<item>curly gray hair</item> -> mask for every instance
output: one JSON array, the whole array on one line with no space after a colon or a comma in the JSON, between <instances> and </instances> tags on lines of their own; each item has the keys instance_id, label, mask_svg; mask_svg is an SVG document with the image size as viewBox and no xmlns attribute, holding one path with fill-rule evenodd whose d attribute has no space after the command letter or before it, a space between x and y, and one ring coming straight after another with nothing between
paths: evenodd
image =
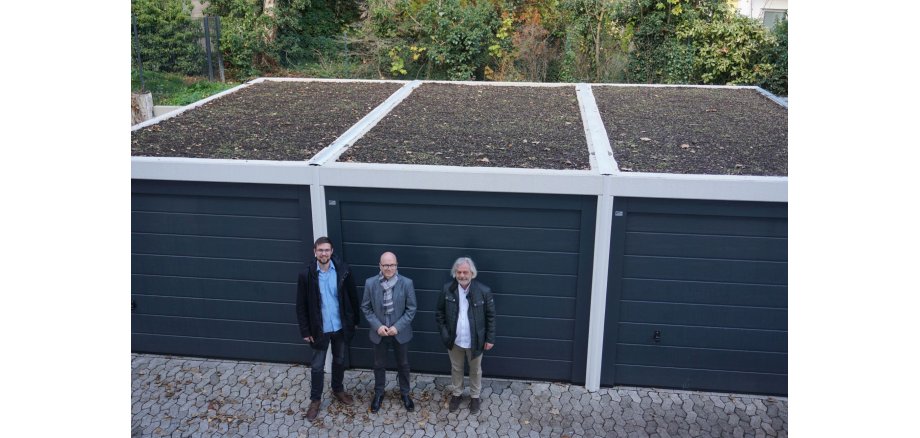
<instances>
[{"instance_id":1,"label":"curly gray hair","mask_svg":"<svg viewBox=\"0 0 920 438\"><path fill-rule=\"evenodd\" d=\"M472 273L471 278L475 279L478 273L476 266L471 258L467 257L459 257L453 264L451 271L451 277L456 279L456 273L459 266L463 264L468 264Z\"/></svg>"}]
</instances>

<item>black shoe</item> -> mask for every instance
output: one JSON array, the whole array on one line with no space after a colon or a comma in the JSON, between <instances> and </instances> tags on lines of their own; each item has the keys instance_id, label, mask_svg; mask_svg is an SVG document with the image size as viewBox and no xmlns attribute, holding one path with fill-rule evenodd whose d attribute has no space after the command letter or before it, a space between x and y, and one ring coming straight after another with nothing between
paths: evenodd
<instances>
[{"instance_id":1,"label":"black shoe","mask_svg":"<svg viewBox=\"0 0 920 438\"><path fill-rule=\"evenodd\" d=\"M413 412L415 407L414 403L410 397L409 395L403 395L401 396L403 404L408 412Z\"/></svg>"},{"instance_id":2,"label":"black shoe","mask_svg":"<svg viewBox=\"0 0 920 438\"><path fill-rule=\"evenodd\" d=\"M480 405L480 399L478 398L472 398L470 404L469 408L471 414L475 414L479 413Z\"/></svg>"},{"instance_id":3,"label":"black shoe","mask_svg":"<svg viewBox=\"0 0 920 438\"><path fill-rule=\"evenodd\" d=\"M449 402L449 412L454 412L458 410L462 399L461 396L452 396Z\"/></svg>"},{"instance_id":4,"label":"black shoe","mask_svg":"<svg viewBox=\"0 0 920 438\"><path fill-rule=\"evenodd\" d=\"M375 394L373 399L372 400L370 408L371 412L374 413L378 412L381 406L382 401L384 396L384 394Z\"/></svg>"}]
</instances>

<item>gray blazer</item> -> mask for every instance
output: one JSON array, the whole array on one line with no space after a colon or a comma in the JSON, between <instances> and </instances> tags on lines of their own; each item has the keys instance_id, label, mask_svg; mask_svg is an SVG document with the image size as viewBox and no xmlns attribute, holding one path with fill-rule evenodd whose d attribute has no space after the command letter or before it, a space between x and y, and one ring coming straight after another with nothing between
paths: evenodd
<instances>
[{"instance_id":1,"label":"gray blazer","mask_svg":"<svg viewBox=\"0 0 920 438\"><path fill-rule=\"evenodd\" d=\"M417 306L413 280L398 274L400 278L393 289L394 311L391 317L392 324L397 330L396 341L402 344L409 342L413 335L411 323L416 313ZM360 307L369 323L369 337L372 343L379 344L382 337L377 334L377 330L383 323L384 316L383 301L383 288L379 282L379 274L367 279L365 283L363 296Z\"/></svg>"}]
</instances>

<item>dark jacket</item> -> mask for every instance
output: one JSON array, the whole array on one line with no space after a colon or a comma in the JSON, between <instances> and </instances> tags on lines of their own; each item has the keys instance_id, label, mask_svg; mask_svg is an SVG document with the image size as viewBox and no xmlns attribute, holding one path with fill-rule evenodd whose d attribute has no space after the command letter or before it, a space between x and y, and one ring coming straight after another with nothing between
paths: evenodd
<instances>
[{"instance_id":1,"label":"dark jacket","mask_svg":"<svg viewBox=\"0 0 920 438\"><path fill-rule=\"evenodd\" d=\"M489 287L473 279L468 290L467 298L469 305L467 314L469 321L471 336L471 349L475 358L482 354L485 343L495 344L495 311L493 295ZM456 338L456 330L459 311L458 284L455 280L444 285L438 300L435 316L440 330L442 341L447 349L452 349Z\"/></svg>"},{"instance_id":2,"label":"dark jacket","mask_svg":"<svg viewBox=\"0 0 920 438\"><path fill-rule=\"evenodd\" d=\"M299 273L298 280L296 310L301 337L314 337L313 348L322 350L327 349L329 338L323 335L323 325L317 263L315 258ZM349 342L353 338L356 326L360 323L359 310L359 305L355 283L352 272L347 264L334 255L330 261L335 266L337 277L337 293L339 301L340 318L344 334Z\"/></svg>"}]
</instances>

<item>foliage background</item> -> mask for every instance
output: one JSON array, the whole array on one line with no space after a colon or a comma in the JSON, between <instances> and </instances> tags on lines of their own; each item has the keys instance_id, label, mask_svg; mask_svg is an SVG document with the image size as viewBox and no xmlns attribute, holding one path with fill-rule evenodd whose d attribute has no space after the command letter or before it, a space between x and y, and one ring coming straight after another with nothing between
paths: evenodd
<instances>
[{"instance_id":1,"label":"foliage background","mask_svg":"<svg viewBox=\"0 0 920 438\"><path fill-rule=\"evenodd\" d=\"M192 5L190 0L131 0L132 14L136 19L139 43L133 49L139 50L144 68L150 71L181 73L191 75L202 73L202 48L198 41L202 34L201 24L191 18ZM132 52L132 59L136 56Z\"/></svg>"},{"instance_id":2,"label":"foliage background","mask_svg":"<svg viewBox=\"0 0 920 438\"><path fill-rule=\"evenodd\" d=\"M221 48L226 69L231 79L242 80L261 75L323 77L475 80L759 85L779 95L786 95L788 86L788 21L782 20L772 32L755 20L736 14L730 0L274 0L212 0L205 13L222 16ZM191 0L132 0L132 10L151 39L170 49L162 53L144 53L145 68L160 71L191 72L196 45L188 44L187 15Z\"/></svg>"}]
</instances>

